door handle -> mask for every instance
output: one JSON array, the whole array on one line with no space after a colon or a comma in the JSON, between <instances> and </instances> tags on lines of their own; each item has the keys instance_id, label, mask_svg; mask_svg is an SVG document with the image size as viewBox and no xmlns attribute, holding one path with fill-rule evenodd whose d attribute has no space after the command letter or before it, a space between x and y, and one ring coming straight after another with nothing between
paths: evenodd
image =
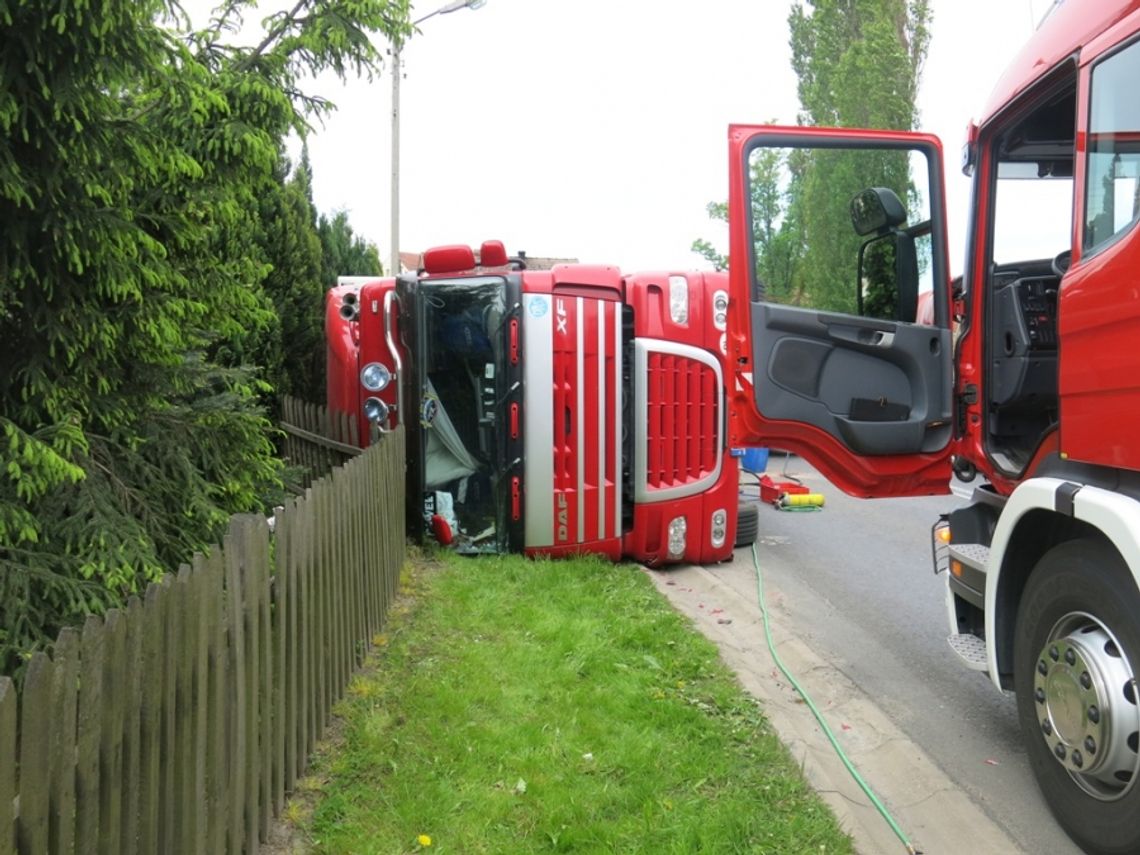
<instances>
[{"instance_id":1,"label":"door handle","mask_svg":"<svg viewBox=\"0 0 1140 855\"><path fill-rule=\"evenodd\" d=\"M830 325L827 332L832 338L864 346L888 349L893 346L895 335L893 331L845 325Z\"/></svg>"}]
</instances>

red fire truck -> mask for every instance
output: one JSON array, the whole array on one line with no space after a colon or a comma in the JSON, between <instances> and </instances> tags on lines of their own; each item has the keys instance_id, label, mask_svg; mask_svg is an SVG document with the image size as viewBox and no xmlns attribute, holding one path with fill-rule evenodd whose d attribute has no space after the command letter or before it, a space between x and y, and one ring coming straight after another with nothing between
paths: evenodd
<instances>
[{"instance_id":1,"label":"red fire truck","mask_svg":"<svg viewBox=\"0 0 1140 855\"><path fill-rule=\"evenodd\" d=\"M455 245L427 250L418 273L371 280L345 279L326 296L329 408L359 418L360 436L405 425L410 529L467 553L515 551L535 555L601 554L615 560L626 557L654 566L683 561L709 563L727 559L737 543L751 543L758 527L755 504L738 508L739 463L727 444L725 335L728 294L725 273L652 273L624 275L614 267L572 264L532 271L491 240L476 254L469 246Z\"/></svg>"},{"instance_id":2,"label":"red fire truck","mask_svg":"<svg viewBox=\"0 0 1140 855\"><path fill-rule=\"evenodd\" d=\"M1140 443L1134 435L1140 410L1140 272L1140 1L1089 0L1059 4L1008 68L980 121L969 126L962 165L974 184L964 276L952 281L947 256L941 146L936 138L920 134L786 127L730 127L730 298L728 354L737 376L730 406L730 445L768 444L801 453L843 490L858 496L907 496L947 492L952 470L965 480L985 476L969 504L951 512L935 526L936 568L946 570L950 644L967 666L987 673L996 688L1015 690L1026 750L1041 789L1062 826L1088 852L1140 853L1140 724L1136 680L1140 659ZM753 215L761 166L774 163L789 207L774 223ZM933 323L914 323L920 294L928 291ZM757 272L791 268L788 281L764 281ZM782 228L798 240L778 244L770 238ZM785 292L800 295L795 306L771 298ZM831 295L813 307L811 293Z\"/></svg>"}]
</instances>

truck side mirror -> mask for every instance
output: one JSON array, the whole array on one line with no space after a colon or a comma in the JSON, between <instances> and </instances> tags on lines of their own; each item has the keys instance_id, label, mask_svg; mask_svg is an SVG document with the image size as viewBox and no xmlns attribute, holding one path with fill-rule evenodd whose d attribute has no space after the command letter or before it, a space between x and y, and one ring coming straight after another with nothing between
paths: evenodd
<instances>
[{"instance_id":1,"label":"truck side mirror","mask_svg":"<svg viewBox=\"0 0 1140 855\"><path fill-rule=\"evenodd\" d=\"M863 242L859 250L856 288L858 315L914 323L917 311L919 284L919 268L914 235L902 230L893 229L883 234L877 235Z\"/></svg>"},{"instance_id":2,"label":"truck side mirror","mask_svg":"<svg viewBox=\"0 0 1140 855\"><path fill-rule=\"evenodd\" d=\"M906 211L901 201L895 192L888 188L880 187L872 187L861 191L852 198L850 205L850 212L853 228L858 236L866 236L870 234L883 234L890 229L902 226L906 223L907 217Z\"/></svg>"},{"instance_id":3,"label":"truck side mirror","mask_svg":"<svg viewBox=\"0 0 1140 855\"><path fill-rule=\"evenodd\" d=\"M895 261L896 281L898 289L897 321L914 324L917 314L919 285L919 270L915 239L910 233L901 232L896 234L896 246Z\"/></svg>"},{"instance_id":4,"label":"truck side mirror","mask_svg":"<svg viewBox=\"0 0 1140 855\"><path fill-rule=\"evenodd\" d=\"M859 315L913 323L916 317L919 285L919 271L914 235L905 228L907 213L897 194L887 187L871 187L857 193L851 200L850 212L853 228L859 236L873 235L860 245L856 286Z\"/></svg>"}]
</instances>

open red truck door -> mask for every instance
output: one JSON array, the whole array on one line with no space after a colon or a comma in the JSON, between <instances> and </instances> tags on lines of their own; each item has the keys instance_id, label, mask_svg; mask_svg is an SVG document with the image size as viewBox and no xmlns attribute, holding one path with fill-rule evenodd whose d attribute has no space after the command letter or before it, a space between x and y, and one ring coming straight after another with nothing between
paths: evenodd
<instances>
[{"instance_id":1,"label":"open red truck door","mask_svg":"<svg viewBox=\"0 0 1140 855\"><path fill-rule=\"evenodd\" d=\"M730 312L727 344L737 377L729 433L733 446L770 446L802 454L836 485L852 495L883 497L948 493L951 443L954 426L950 277L947 257L942 152L937 137L910 133L813 128L735 125L730 127ZM920 294L931 291L934 323L916 323Z\"/></svg>"}]
</instances>

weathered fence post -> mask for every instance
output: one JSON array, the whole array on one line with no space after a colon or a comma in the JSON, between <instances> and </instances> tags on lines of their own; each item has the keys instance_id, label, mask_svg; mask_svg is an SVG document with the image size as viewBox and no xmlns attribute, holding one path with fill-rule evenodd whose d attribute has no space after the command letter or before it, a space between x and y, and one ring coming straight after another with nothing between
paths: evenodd
<instances>
[{"instance_id":1,"label":"weathered fence post","mask_svg":"<svg viewBox=\"0 0 1140 855\"><path fill-rule=\"evenodd\" d=\"M75 770L79 661L79 634L73 627L61 630L51 657L55 665L51 704L54 714L52 722L50 775L52 791L49 812L49 848L52 853L72 853L75 841Z\"/></svg>"},{"instance_id":2,"label":"weathered fence post","mask_svg":"<svg viewBox=\"0 0 1140 855\"><path fill-rule=\"evenodd\" d=\"M81 630L63 629L51 652L32 655L19 694L9 678L0 676L0 853L137 855L154 852L255 854L305 767L308 756L385 619L404 556L402 432L397 431L344 469L322 478L275 513L273 542L265 518L249 515L233 518L223 544L129 599L125 608L89 617ZM309 413L342 441L353 433L352 419Z\"/></svg>"},{"instance_id":3,"label":"weathered fence post","mask_svg":"<svg viewBox=\"0 0 1140 855\"><path fill-rule=\"evenodd\" d=\"M16 816L15 811L16 791L16 764L13 762L0 764L0 851L16 851ZM15 758L17 745L17 699L15 690L9 677L0 677L0 757Z\"/></svg>"}]
</instances>

